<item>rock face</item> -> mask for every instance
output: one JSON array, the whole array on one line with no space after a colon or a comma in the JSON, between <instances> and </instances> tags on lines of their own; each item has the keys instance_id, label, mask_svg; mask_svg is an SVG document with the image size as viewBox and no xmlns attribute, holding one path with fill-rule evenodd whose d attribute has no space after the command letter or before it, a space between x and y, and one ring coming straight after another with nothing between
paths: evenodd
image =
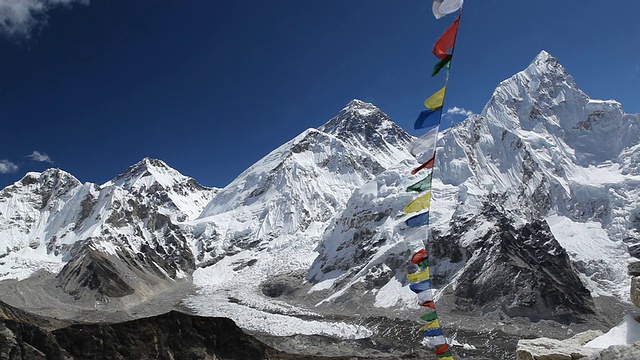
<instances>
[{"instance_id":1,"label":"rock face","mask_svg":"<svg viewBox=\"0 0 640 360\"><path fill-rule=\"evenodd\" d=\"M583 358L583 360L633 360L640 359L640 343L636 343L629 346L613 346L598 353Z\"/></svg>"},{"instance_id":2,"label":"rock face","mask_svg":"<svg viewBox=\"0 0 640 360\"><path fill-rule=\"evenodd\" d=\"M550 319L568 324L579 321L580 314L584 315L595 313L595 306L588 291L577 275L566 252L557 241L544 221L533 221L518 228L514 224L514 220L491 204L487 204L477 217L457 219L457 229L437 240L435 255L444 257L451 252L451 244L464 243L456 236L469 232L463 228L474 228L489 225L489 230L469 246L462 246L460 262L468 258L466 266L457 275L457 284L454 291L457 309L468 311L480 309L485 313L500 309L511 317L526 317L536 322L542 319Z\"/></svg>"},{"instance_id":3,"label":"rock face","mask_svg":"<svg viewBox=\"0 0 640 360\"><path fill-rule=\"evenodd\" d=\"M628 265L628 273L631 277L630 296L632 302L635 306L640 307L640 262L635 262Z\"/></svg>"},{"instance_id":4,"label":"rock face","mask_svg":"<svg viewBox=\"0 0 640 360\"><path fill-rule=\"evenodd\" d=\"M23 360L140 359L234 359L242 360L253 359L322 359L322 357L304 357L279 352L243 332L231 320L222 318L208 318L189 315L174 311L163 315L110 325L73 325L50 331L41 328L37 324L52 326L62 324L18 310L0 302L0 360Z\"/></svg>"},{"instance_id":5,"label":"rock face","mask_svg":"<svg viewBox=\"0 0 640 360\"><path fill-rule=\"evenodd\" d=\"M603 334L601 331L591 330L586 332L578 334L569 339L563 340L558 340L546 338L541 338L529 340L522 340L518 341L516 356L516 360L571 360L584 358L585 356L599 352L599 349L587 348L583 347L583 345L597 337Z\"/></svg>"}]
</instances>

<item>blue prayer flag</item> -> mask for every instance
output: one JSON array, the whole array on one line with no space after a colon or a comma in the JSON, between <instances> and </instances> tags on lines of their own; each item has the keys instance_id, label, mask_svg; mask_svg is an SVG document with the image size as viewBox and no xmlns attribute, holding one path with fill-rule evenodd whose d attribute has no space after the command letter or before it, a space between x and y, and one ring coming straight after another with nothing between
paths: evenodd
<instances>
[{"instance_id":1,"label":"blue prayer flag","mask_svg":"<svg viewBox=\"0 0 640 360\"><path fill-rule=\"evenodd\" d=\"M431 283L430 279L428 279L416 283L410 284L410 288L414 293L418 294L424 291L432 289L431 288Z\"/></svg>"},{"instance_id":2,"label":"blue prayer flag","mask_svg":"<svg viewBox=\"0 0 640 360\"><path fill-rule=\"evenodd\" d=\"M443 336L443 333L441 328L435 328L433 329L427 329L423 331L424 336L432 337L439 336Z\"/></svg>"},{"instance_id":3,"label":"blue prayer flag","mask_svg":"<svg viewBox=\"0 0 640 360\"><path fill-rule=\"evenodd\" d=\"M442 107L434 110L428 109L421 112L419 116L416 120L414 124L414 128L415 130L434 127L439 124L441 119L442 113Z\"/></svg>"},{"instance_id":4,"label":"blue prayer flag","mask_svg":"<svg viewBox=\"0 0 640 360\"><path fill-rule=\"evenodd\" d=\"M429 223L429 211L422 213L414 216L406 220L405 219L405 224L410 227L416 227L426 225Z\"/></svg>"}]
</instances>

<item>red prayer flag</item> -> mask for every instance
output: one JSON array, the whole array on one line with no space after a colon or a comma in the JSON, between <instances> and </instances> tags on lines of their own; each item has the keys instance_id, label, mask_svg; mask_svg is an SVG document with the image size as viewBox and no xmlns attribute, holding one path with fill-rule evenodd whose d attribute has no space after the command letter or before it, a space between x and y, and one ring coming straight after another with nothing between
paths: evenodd
<instances>
[{"instance_id":1,"label":"red prayer flag","mask_svg":"<svg viewBox=\"0 0 640 360\"><path fill-rule=\"evenodd\" d=\"M435 350L436 355L441 355L449 351L449 347L447 344L444 344L437 346Z\"/></svg>"},{"instance_id":2,"label":"red prayer flag","mask_svg":"<svg viewBox=\"0 0 640 360\"><path fill-rule=\"evenodd\" d=\"M432 309L435 309L435 303L432 301L427 301L425 302L420 302L419 305L421 306L428 307Z\"/></svg>"},{"instance_id":3,"label":"red prayer flag","mask_svg":"<svg viewBox=\"0 0 640 360\"><path fill-rule=\"evenodd\" d=\"M424 260L428 258L428 253L425 249L421 249L412 256L411 263L416 264L416 265L420 263Z\"/></svg>"},{"instance_id":4,"label":"red prayer flag","mask_svg":"<svg viewBox=\"0 0 640 360\"><path fill-rule=\"evenodd\" d=\"M441 36L434 45L433 52L436 57L440 59L444 59L452 54L446 53L454 46L459 24L460 17L459 15L454 22Z\"/></svg>"},{"instance_id":5,"label":"red prayer flag","mask_svg":"<svg viewBox=\"0 0 640 360\"><path fill-rule=\"evenodd\" d=\"M421 170L426 169L424 168L429 169L433 168L434 164L435 156L432 156L429 160L411 171L412 176L414 174L415 174Z\"/></svg>"}]
</instances>

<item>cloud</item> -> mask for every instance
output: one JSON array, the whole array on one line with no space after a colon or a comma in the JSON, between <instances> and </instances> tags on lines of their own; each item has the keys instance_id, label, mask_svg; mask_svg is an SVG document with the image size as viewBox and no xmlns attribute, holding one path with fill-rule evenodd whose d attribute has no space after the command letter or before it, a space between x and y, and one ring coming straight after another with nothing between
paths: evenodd
<instances>
[{"instance_id":1,"label":"cloud","mask_svg":"<svg viewBox=\"0 0 640 360\"><path fill-rule=\"evenodd\" d=\"M467 110L463 108L455 107L456 106L453 107L448 109L446 112L447 115L463 115L469 117L475 115L475 113L469 110Z\"/></svg>"},{"instance_id":2,"label":"cloud","mask_svg":"<svg viewBox=\"0 0 640 360\"><path fill-rule=\"evenodd\" d=\"M32 154L26 156L28 157L35 161L53 163L53 162L50 158L46 153L41 153L38 151L33 151Z\"/></svg>"},{"instance_id":3,"label":"cloud","mask_svg":"<svg viewBox=\"0 0 640 360\"><path fill-rule=\"evenodd\" d=\"M71 6L75 3L88 5L90 0L0 0L0 34L10 38L30 38L32 32L37 29L41 29L47 22L48 17L47 13L56 6Z\"/></svg>"},{"instance_id":4,"label":"cloud","mask_svg":"<svg viewBox=\"0 0 640 360\"><path fill-rule=\"evenodd\" d=\"M14 173L18 171L18 166L15 164L7 160L0 160L0 174L3 174Z\"/></svg>"}]
</instances>

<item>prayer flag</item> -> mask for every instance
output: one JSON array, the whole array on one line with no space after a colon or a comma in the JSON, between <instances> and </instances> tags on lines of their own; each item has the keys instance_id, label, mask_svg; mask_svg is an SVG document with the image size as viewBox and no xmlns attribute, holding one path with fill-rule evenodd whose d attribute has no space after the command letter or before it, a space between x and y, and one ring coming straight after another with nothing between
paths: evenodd
<instances>
[{"instance_id":1,"label":"prayer flag","mask_svg":"<svg viewBox=\"0 0 640 360\"><path fill-rule=\"evenodd\" d=\"M423 330L439 328L441 327L439 322L440 321L436 319L424 325L420 328L421 332Z\"/></svg>"},{"instance_id":2,"label":"prayer flag","mask_svg":"<svg viewBox=\"0 0 640 360\"><path fill-rule=\"evenodd\" d=\"M418 264L424 260L428 258L428 253L425 249L421 249L412 255L411 263L416 264Z\"/></svg>"},{"instance_id":3,"label":"prayer flag","mask_svg":"<svg viewBox=\"0 0 640 360\"><path fill-rule=\"evenodd\" d=\"M439 125L442 114L442 107L435 110L430 109L422 111L419 116L414 123L414 129L417 130L425 128L430 128L434 126Z\"/></svg>"},{"instance_id":4,"label":"prayer flag","mask_svg":"<svg viewBox=\"0 0 640 360\"><path fill-rule=\"evenodd\" d=\"M451 61L452 57L451 54L443 59L440 60L434 67L431 74L432 77L438 74L442 68L447 67L448 67Z\"/></svg>"},{"instance_id":5,"label":"prayer flag","mask_svg":"<svg viewBox=\"0 0 640 360\"><path fill-rule=\"evenodd\" d=\"M420 317L423 321L428 322L429 322L433 321L437 319L437 315L436 311L432 311L430 312L425 314Z\"/></svg>"},{"instance_id":6,"label":"prayer flag","mask_svg":"<svg viewBox=\"0 0 640 360\"><path fill-rule=\"evenodd\" d=\"M430 204L431 192L427 192L426 194L422 195L415 199L405 206L403 210L406 214L419 211L430 208Z\"/></svg>"},{"instance_id":7,"label":"prayer flag","mask_svg":"<svg viewBox=\"0 0 640 360\"><path fill-rule=\"evenodd\" d=\"M434 0L432 7L432 11L436 19L439 19L443 17L460 9L463 4L463 0Z\"/></svg>"},{"instance_id":8,"label":"prayer flag","mask_svg":"<svg viewBox=\"0 0 640 360\"><path fill-rule=\"evenodd\" d=\"M433 49L433 53L436 57L440 59L444 59L448 56L453 55L446 52L454 47L456 37L458 29L460 17L459 15L458 18L454 22L440 37L435 44Z\"/></svg>"},{"instance_id":9,"label":"prayer flag","mask_svg":"<svg viewBox=\"0 0 640 360\"><path fill-rule=\"evenodd\" d=\"M426 270L420 272L409 274L406 276L409 281L414 282L418 282L429 279L430 277L430 272L429 268L424 269Z\"/></svg>"},{"instance_id":10,"label":"prayer flag","mask_svg":"<svg viewBox=\"0 0 640 360\"><path fill-rule=\"evenodd\" d=\"M425 302L419 302L420 307L421 306L428 307L432 309L435 309L435 303L432 301L427 301Z\"/></svg>"},{"instance_id":11,"label":"prayer flag","mask_svg":"<svg viewBox=\"0 0 640 360\"><path fill-rule=\"evenodd\" d=\"M446 338L443 336L436 336L434 337L427 337L423 339L423 345L427 346L428 347L436 347L442 344L446 344Z\"/></svg>"},{"instance_id":12,"label":"prayer flag","mask_svg":"<svg viewBox=\"0 0 640 360\"><path fill-rule=\"evenodd\" d=\"M412 217L406 220L405 219L405 224L410 227L417 227L421 226L426 225L429 223L429 212L426 212L419 214Z\"/></svg>"},{"instance_id":13,"label":"prayer flag","mask_svg":"<svg viewBox=\"0 0 640 360\"><path fill-rule=\"evenodd\" d=\"M443 355L448 352L449 352L449 348L448 344L445 343L436 347L435 352L436 355Z\"/></svg>"},{"instance_id":14,"label":"prayer flag","mask_svg":"<svg viewBox=\"0 0 640 360\"><path fill-rule=\"evenodd\" d=\"M433 292L430 288L429 290L425 290L419 293L418 294L418 301L421 305L421 303L432 302L433 300Z\"/></svg>"},{"instance_id":15,"label":"prayer flag","mask_svg":"<svg viewBox=\"0 0 640 360\"><path fill-rule=\"evenodd\" d=\"M405 190L408 192L410 191L421 192L432 189L431 188L432 180L432 174L429 174L428 176L418 182L411 185Z\"/></svg>"},{"instance_id":16,"label":"prayer flag","mask_svg":"<svg viewBox=\"0 0 640 360\"><path fill-rule=\"evenodd\" d=\"M442 88L425 100L424 104L428 109L432 110L436 110L442 107L444 102L444 98L446 91L446 86Z\"/></svg>"},{"instance_id":17,"label":"prayer flag","mask_svg":"<svg viewBox=\"0 0 640 360\"><path fill-rule=\"evenodd\" d=\"M417 139L412 142L409 147L410 153L415 156L418 162L422 163L428 161L432 157L436 150L436 146L439 132L439 122L435 127L431 128Z\"/></svg>"},{"instance_id":18,"label":"prayer flag","mask_svg":"<svg viewBox=\"0 0 640 360\"><path fill-rule=\"evenodd\" d=\"M443 336L443 333L441 328L435 328L433 329L427 329L423 331L424 336L432 337L435 336Z\"/></svg>"},{"instance_id":19,"label":"prayer flag","mask_svg":"<svg viewBox=\"0 0 640 360\"><path fill-rule=\"evenodd\" d=\"M412 176L413 175L418 172L426 168L426 169L430 169L433 168L434 164L435 156L434 154L428 161L422 164L416 168L411 171Z\"/></svg>"},{"instance_id":20,"label":"prayer flag","mask_svg":"<svg viewBox=\"0 0 640 360\"><path fill-rule=\"evenodd\" d=\"M430 290L431 288L431 281L429 280L423 280L423 281L416 283L412 284L411 283L409 287L413 292L418 294L426 290Z\"/></svg>"}]
</instances>

